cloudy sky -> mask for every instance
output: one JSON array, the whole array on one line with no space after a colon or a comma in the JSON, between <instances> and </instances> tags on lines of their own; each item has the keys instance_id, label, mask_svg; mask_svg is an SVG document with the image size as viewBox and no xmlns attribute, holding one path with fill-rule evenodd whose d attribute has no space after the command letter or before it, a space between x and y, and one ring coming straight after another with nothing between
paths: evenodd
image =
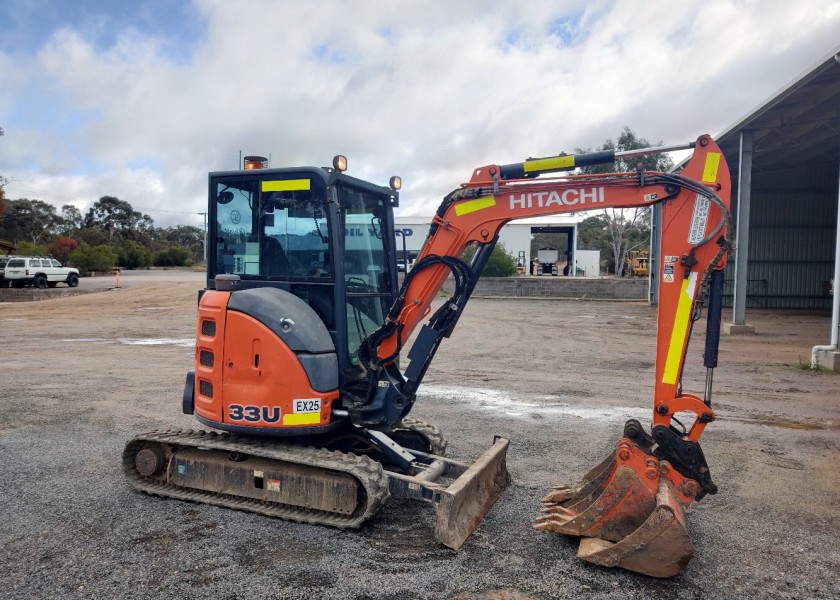
<instances>
[{"instance_id":1,"label":"cloudy sky","mask_svg":"<svg viewBox=\"0 0 840 600\"><path fill-rule=\"evenodd\" d=\"M840 45L840 3L836 0L505 0L310 0L131 0L4 0L0 5L0 152L0 173L10 179L8 198L37 198L56 205L73 204L84 211L102 195L116 196L153 217L157 225L202 224L207 172L237 168L240 153L271 155L272 166L329 165L334 154L347 154L352 174L384 185L393 173L403 176L400 215L430 215L444 194L468 179L473 167L598 146L627 125L642 137L671 144L689 141L702 133L718 134Z\"/></svg>"}]
</instances>

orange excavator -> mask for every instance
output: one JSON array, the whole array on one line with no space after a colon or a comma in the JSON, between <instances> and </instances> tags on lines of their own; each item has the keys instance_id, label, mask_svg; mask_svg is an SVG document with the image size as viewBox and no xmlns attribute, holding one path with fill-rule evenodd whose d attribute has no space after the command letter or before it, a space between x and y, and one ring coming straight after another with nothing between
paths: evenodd
<instances>
[{"instance_id":1,"label":"orange excavator","mask_svg":"<svg viewBox=\"0 0 840 600\"><path fill-rule=\"evenodd\" d=\"M509 440L498 437L475 462L446 458L446 441L437 427L409 417L417 391L442 340L451 335L504 226L511 219L595 209L662 205L661 263L655 270L660 283L652 426L649 432L637 421L628 422L614 452L575 486L554 488L544 499L536 529L582 537L578 556L588 561L664 578L680 572L693 554L685 526L685 506L717 490L698 441L706 425L716 418L711 406L712 370L716 366L725 260L732 245L729 172L722 152L707 134L692 144L620 153L610 151L549 157L474 169L470 181L444 197L414 267L398 287L393 209L399 204L399 177L382 187L346 175L346 158L336 156L331 167L243 169L209 174L208 284L199 294L194 370L187 374L181 409L216 431L164 430L135 436L125 447L122 466L133 487L151 494L206 503L302 522L346 528L363 525L391 495L427 501L435 507L437 540L458 550L511 481L505 461ZM581 176L575 169L644 153L693 148L693 156L679 175L644 170ZM704 398L682 392L682 373L692 326L707 303L705 364L708 368ZM451 298L436 302L447 277L455 281ZM476 247L468 264L461 259L469 246Z\"/></svg>"}]
</instances>

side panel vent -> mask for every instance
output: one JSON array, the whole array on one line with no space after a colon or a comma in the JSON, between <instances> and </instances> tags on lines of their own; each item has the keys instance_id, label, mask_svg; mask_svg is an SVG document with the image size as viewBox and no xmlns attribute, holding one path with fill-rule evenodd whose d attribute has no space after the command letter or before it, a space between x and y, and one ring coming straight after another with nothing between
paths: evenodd
<instances>
[{"instance_id":1,"label":"side panel vent","mask_svg":"<svg viewBox=\"0 0 840 600\"><path fill-rule=\"evenodd\" d=\"M203 336L211 337L215 337L216 333L216 321L206 319L202 321L201 332Z\"/></svg>"},{"instance_id":2,"label":"side panel vent","mask_svg":"<svg viewBox=\"0 0 840 600\"><path fill-rule=\"evenodd\" d=\"M210 368L214 367L214 356L213 352L206 350L201 350L200 352L199 361L202 366Z\"/></svg>"},{"instance_id":3,"label":"side panel vent","mask_svg":"<svg viewBox=\"0 0 840 600\"><path fill-rule=\"evenodd\" d=\"M203 396L209 398L213 398L213 384L209 381L201 379L199 382L199 393Z\"/></svg>"}]
</instances>

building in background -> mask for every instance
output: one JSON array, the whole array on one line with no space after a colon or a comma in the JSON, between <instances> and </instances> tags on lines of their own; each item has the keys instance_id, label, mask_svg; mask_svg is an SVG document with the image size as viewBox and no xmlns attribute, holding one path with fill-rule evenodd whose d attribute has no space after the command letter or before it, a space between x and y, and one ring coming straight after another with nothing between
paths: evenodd
<instances>
[{"instance_id":1,"label":"building in background","mask_svg":"<svg viewBox=\"0 0 840 600\"><path fill-rule=\"evenodd\" d=\"M528 273L531 260L535 256L532 252L532 236L541 233L565 234L565 246L558 248L561 273L568 259L576 268L569 271L569 275L596 277L600 276L600 252L596 250L577 250L577 229L578 221L572 217L534 217L511 221L500 230L499 243L504 245L506 251L522 263ZM399 264L404 254L410 266L416 260L426 238L432 221L432 217L408 217L396 216L395 221L397 255Z\"/></svg>"}]
</instances>

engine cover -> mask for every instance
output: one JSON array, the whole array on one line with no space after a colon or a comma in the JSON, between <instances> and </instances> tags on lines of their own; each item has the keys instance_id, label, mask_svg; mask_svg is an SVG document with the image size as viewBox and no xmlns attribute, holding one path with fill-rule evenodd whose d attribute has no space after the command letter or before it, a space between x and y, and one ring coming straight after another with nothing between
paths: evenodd
<instances>
[{"instance_id":1,"label":"engine cover","mask_svg":"<svg viewBox=\"0 0 840 600\"><path fill-rule=\"evenodd\" d=\"M193 405L195 417L208 425L226 430L274 435L302 435L322 432L331 428L331 405L338 397L338 361L333 341L321 319L304 301L289 292L274 288L265 287L232 291L206 291L200 300L195 360Z\"/></svg>"}]
</instances>

